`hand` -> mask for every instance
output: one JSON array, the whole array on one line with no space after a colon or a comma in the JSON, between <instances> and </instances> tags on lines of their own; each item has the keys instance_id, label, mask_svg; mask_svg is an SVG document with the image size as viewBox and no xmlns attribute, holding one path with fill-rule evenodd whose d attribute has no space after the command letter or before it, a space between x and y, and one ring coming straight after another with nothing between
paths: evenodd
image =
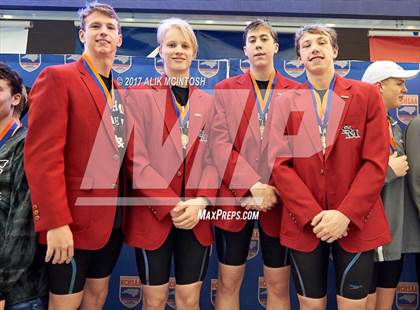
<instances>
[{"instance_id":1,"label":"hand","mask_svg":"<svg viewBox=\"0 0 420 310\"><path fill-rule=\"evenodd\" d=\"M311 221L311 225L314 226L313 231L316 235L318 239L319 238L323 241L330 243L340 238L347 236L347 228L350 221L344 214L337 210L324 210L315 216Z\"/></svg>"},{"instance_id":2,"label":"hand","mask_svg":"<svg viewBox=\"0 0 420 310\"><path fill-rule=\"evenodd\" d=\"M388 164L391 168L397 177L401 177L406 175L409 168L408 165L407 156L403 155L402 156L398 156L397 152L395 152L389 157L389 161Z\"/></svg>"},{"instance_id":3,"label":"hand","mask_svg":"<svg viewBox=\"0 0 420 310\"><path fill-rule=\"evenodd\" d=\"M258 207L256 202L255 201L252 197L253 196L249 196L241 199L241 203L240 205L247 210L259 210L259 207Z\"/></svg>"},{"instance_id":4,"label":"hand","mask_svg":"<svg viewBox=\"0 0 420 310\"><path fill-rule=\"evenodd\" d=\"M176 217L172 217L172 220L175 226L176 227L182 229L192 229L198 224L199 220L199 211L205 209L207 206L207 200L201 197L199 198L192 199L182 202L182 206L184 207L182 214Z\"/></svg>"},{"instance_id":5,"label":"hand","mask_svg":"<svg viewBox=\"0 0 420 310\"><path fill-rule=\"evenodd\" d=\"M252 196L257 204L259 208L258 210L266 212L267 211L277 203L277 198L274 187L270 185L264 184L260 182L255 183L250 189ZM261 203L258 202L261 201Z\"/></svg>"},{"instance_id":6,"label":"hand","mask_svg":"<svg viewBox=\"0 0 420 310\"><path fill-rule=\"evenodd\" d=\"M170 214L171 218L175 218L180 216L184 211L186 207L186 205L184 205L184 201L180 201L170 212Z\"/></svg>"},{"instance_id":7,"label":"hand","mask_svg":"<svg viewBox=\"0 0 420 310\"><path fill-rule=\"evenodd\" d=\"M45 258L45 262L49 262L53 256L52 265L57 263L61 264L65 262L70 263L72 258L74 255L74 249L73 236L68 224L60 227L48 230L47 235L47 250Z\"/></svg>"},{"instance_id":8,"label":"hand","mask_svg":"<svg viewBox=\"0 0 420 310\"><path fill-rule=\"evenodd\" d=\"M5 300L0 300L0 310L4 310L5 306Z\"/></svg>"}]
</instances>

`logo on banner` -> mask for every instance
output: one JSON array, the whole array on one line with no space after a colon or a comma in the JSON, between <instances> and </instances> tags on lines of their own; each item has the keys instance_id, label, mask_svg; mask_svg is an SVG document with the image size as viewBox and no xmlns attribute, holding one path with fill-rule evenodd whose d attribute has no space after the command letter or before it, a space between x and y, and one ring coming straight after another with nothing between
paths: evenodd
<instances>
[{"instance_id":1,"label":"logo on banner","mask_svg":"<svg viewBox=\"0 0 420 310\"><path fill-rule=\"evenodd\" d=\"M175 296L175 290L176 282L175 277L170 277L169 282L169 290L167 302L168 306L169 306L174 309L176 309Z\"/></svg>"},{"instance_id":2,"label":"logo on banner","mask_svg":"<svg viewBox=\"0 0 420 310\"><path fill-rule=\"evenodd\" d=\"M397 110L397 116L400 121L405 124L407 124L418 115L418 95L403 95L402 103L400 107Z\"/></svg>"},{"instance_id":3,"label":"logo on banner","mask_svg":"<svg viewBox=\"0 0 420 310\"><path fill-rule=\"evenodd\" d=\"M156 72L158 72L160 74L164 73L164 64L162 59L160 58L154 58L154 64Z\"/></svg>"},{"instance_id":4,"label":"logo on banner","mask_svg":"<svg viewBox=\"0 0 420 310\"><path fill-rule=\"evenodd\" d=\"M396 290L396 305L398 309L403 310L413 309L417 309L418 303L418 284L415 282L399 282L399 283Z\"/></svg>"},{"instance_id":5,"label":"logo on banner","mask_svg":"<svg viewBox=\"0 0 420 310\"><path fill-rule=\"evenodd\" d=\"M217 60L199 60L198 63L198 70L200 73L202 75L207 78L211 78L215 76L219 71L219 61Z\"/></svg>"},{"instance_id":6,"label":"logo on banner","mask_svg":"<svg viewBox=\"0 0 420 310\"><path fill-rule=\"evenodd\" d=\"M218 279L216 277L215 279L211 279L210 288L210 296L211 302L213 306L215 305L215 301L217 290Z\"/></svg>"},{"instance_id":7,"label":"logo on banner","mask_svg":"<svg viewBox=\"0 0 420 310\"><path fill-rule=\"evenodd\" d=\"M253 231L250 243L249 248L247 259L248 260L252 259L258 254L259 250L259 232L257 228L254 228Z\"/></svg>"},{"instance_id":8,"label":"logo on banner","mask_svg":"<svg viewBox=\"0 0 420 310\"><path fill-rule=\"evenodd\" d=\"M75 54L65 54L64 57L64 62L65 64L74 62L80 59L81 55Z\"/></svg>"},{"instance_id":9,"label":"logo on banner","mask_svg":"<svg viewBox=\"0 0 420 310\"><path fill-rule=\"evenodd\" d=\"M120 74L121 74L125 72L131 68L132 64L132 58L131 56L117 55L115 58L112 68L115 71Z\"/></svg>"},{"instance_id":10,"label":"logo on banner","mask_svg":"<svg viewBox=\"0 0 420 310\"><path fill-rule=\"evenodd\" d=\"M19 63L22 69L23 69L28 72L32 72L39 68L41 64L41 54L20 54L19 57Z\"/></svg>"},{"instance_id":11,"label":"logo on banner","mask_svg":"<svg viewBox=\"0 0 420 310\"><path fill-rule=\"evenodd\" d=\"M240 68L243 73L245 73L249 71L250 65L249 60L247 59L240 59Z\"/></svg>"},{"instance_id":12,"label":"logo on banner","mask_svg":"<svg viewBox=\"0 0 420 310\"><path fill-rule=\"evenodd\" d=\"M262 306L265 308L267 304L267 288L265 278L260 276L259 278L258 276L258 300L261 306Z\"/></svg>"},{"instance_id":13,"label":"logo on banner","mask_svg":"<svg viewBox=\"0 0 420 310\"><path fill-rule=\"evenodd\" d=\"M292 77L296 78L300 76L304 73L305 70L303 64L301 64L297 61L295 60L291 60L293 61L284 61L284 69L287 74Z\"/></svg>"},{"instance_id":14,"label":"logo on banner","mask_svg":"<svg viewBox=\"0 0 420 310\"><path fill-rule=\"evenodd\" d=\"M335 61L334 63L335 71L337 74L343 77L345 77L350 71L351 65L351 61Z\"/></svg>"},{"instance_id":15,"label":"logo on banner","mask_svg":"<svg viewBox=\"0 0 420 310\"><path fill-rule=\"evenodd\" d=\"M142 291L141 282L138 276L120 276L119 297L120 302L127 308L133 308L137 306L140 302L142 297Z\"/></svg>"}]
</instances>

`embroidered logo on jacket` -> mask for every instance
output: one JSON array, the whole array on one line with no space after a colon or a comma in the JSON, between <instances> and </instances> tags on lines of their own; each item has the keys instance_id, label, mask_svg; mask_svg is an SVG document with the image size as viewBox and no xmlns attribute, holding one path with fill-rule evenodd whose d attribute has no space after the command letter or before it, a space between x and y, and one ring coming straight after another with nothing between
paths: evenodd
<instances>
[{"instance_id":1,"label":"embroidered logo on jacket","mask_svg":"<svg viewBox=\"0 0 420 310\"><path fill-rule=\"evenodd\" d=\"M349 125L345 125L342 129L341 134L345 135L345 139L353 139L360 138L359 131L358 129L354 129Z\"/></svg>"}]
</instances>

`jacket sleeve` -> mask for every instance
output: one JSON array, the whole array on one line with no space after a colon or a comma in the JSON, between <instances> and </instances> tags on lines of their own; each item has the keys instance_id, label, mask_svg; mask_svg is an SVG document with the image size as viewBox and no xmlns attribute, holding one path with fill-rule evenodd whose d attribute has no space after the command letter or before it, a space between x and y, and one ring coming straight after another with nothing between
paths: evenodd
<instances>
[{"instance_id":1,"label":"jacket sleeve","mask_svg":"<svg viewBox=\"0 0 420 310\"><path fill-rule=\"evenodd\" d=\"M420 219L420 145L419 141L420 131L420 117L418 117L410 123L406 130L405 143L409 167L407 178L408 187L412 201L413 201L417 209Z\"/></svg>"},{"instance_id":2,"label":"jacket sleeve","mask_svg":"<svg viewBox=\"0 0 420 310\"><path fill-rule=\"evenodd\" d=\"M33 205L37 207L40 215L35 217L35 231L43 231L69 224L73 221L68 205L65 176L64 151L67 135L69 101L65 78L55 68L49 67L42 71L30 93L29 104L29 118L27 139L26 139L24 156L25 160L25 171L31 192Z\"/></svg>"},{"instance_id":3,"label":"jacket sleeve","mask_svg":"<svg viewBox=\"0 0 420 310\"><path fill-rule=\"evenodd\" d=\"M229 122L229 117L225 108L225 104L235 104L228 102L224 93L226 90L216 86L215 91L215 116L212 128L212 154L216 168L224 183L238 201L245 196L249 195L249 189L262 178L240 154L240 150L237 149L235 143L230 135L228 126ZM243 116L236 134L237 135L245 134L246 130L241 131L241 126L248 126L243 122L244 118ZM231 188L230 184L241 184L241 188ZM241 140L245 137L234 137Z\"/></svg>"},{"instance_id":4,"label":"jacket sleeve","mask_svg":"<svg viewBox=\"0 0 420 310\"><path fill-rule=\"evenodd\" d=\"M361 152L361 166L347 194L337 209L345 215L360 229L364 227L366 217L380 197L380 193L384 185L386 170L388 165L389 151L388 147L389 143L389 134L387 126L386 114L382 100L378 90L372 87L369 90L367 111L365 127L365 135Z\"/></svg>"},{"instance_id":5,"label":"jacket sleeve","mask_svg":"<svg viewBox=\"0 0 420 310\"><path fill-rule=\"evenodd\" d=\"M1 267L0 270L0 295L4 292L10 292L15 284L28 269L33 262L36 246L36 234L33 228L32 216L29 190L23 170L23 141L17 146L13 160L11 184L11 192L9 213L5 228L5 243L1 245L0 254Z\"/></svg>"}]
</instances>

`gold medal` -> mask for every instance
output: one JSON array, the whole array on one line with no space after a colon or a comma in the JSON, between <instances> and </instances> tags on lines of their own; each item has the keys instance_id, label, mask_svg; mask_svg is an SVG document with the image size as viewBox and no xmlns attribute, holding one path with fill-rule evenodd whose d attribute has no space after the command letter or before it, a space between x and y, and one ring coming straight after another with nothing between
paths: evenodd
<instances>
[{"instance_id":1,"label":"gold medal","mask_svg":"<svg viewBox=\"0 0 420 310\"><path fill-rule=\"evenodd\" d=\"M185 150L187 146L189 141L189 138L187 134L181 134L181 140L182 146Z\"/></svg>"},{"instance_id":2,"label":"gold medal","mask_svg":"<svg viewBox=\"0 0 420 310\"><path fill-rule=\"evenodd\" d=\"M260 125L260 131L261 141L263 139L265 126L264 125Z\"/></svg>"}]
</instances>

